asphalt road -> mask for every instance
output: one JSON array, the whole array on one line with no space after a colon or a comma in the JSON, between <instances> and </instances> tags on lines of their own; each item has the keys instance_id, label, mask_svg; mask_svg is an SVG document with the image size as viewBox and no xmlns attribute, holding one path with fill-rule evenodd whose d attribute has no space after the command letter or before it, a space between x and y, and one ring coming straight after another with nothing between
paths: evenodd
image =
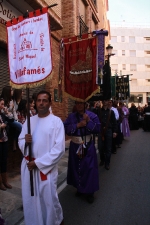
<instances>
[{"instance_id":1,"label":"asphalt road","mask_svg":"<svg viewBox=\"0 0 150 225\"><path fill-rule=\"evenodd\" d=\"M112 155L110 169L108 172L104 167L100 167L99 171L100 183L100 190L95 193L95 200L93 204L87 203L85 198L76 197L75 194L76 191L74 187L68 186L59 194L59 198L63 209L64 215L64 219L65 225L150 225L150 132L145 132L141 129L136 131L131 131L131 137L123 141L122 147L118 150L116 155Z\"/></svg>"}]
</instances>

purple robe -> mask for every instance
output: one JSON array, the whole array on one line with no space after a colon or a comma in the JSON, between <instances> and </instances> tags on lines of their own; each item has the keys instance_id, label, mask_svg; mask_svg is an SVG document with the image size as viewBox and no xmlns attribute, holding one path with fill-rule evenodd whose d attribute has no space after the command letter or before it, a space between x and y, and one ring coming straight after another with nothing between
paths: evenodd
<instances>
[{"instance_id":1,"label":"purple robe","mask_svg":"<svg viewBox=\"0 0 150 225\"><path fill-rule=\"evenodd\" d=\"M95 146L93 141L91 141L91 142L86 155L81 159L79 157L76 153L78 148L79 148L80 144L77 144L71 141L70 143L69 152L68 168L67 179L67 183L70 185L74 186L79 192L84 193L93 193L98 190L99 190L99 182L98 165L97 156ZM81 127L83 136L92 134L96 134L100 132L100 122L96 114L93 113L89 111L84 112L89 115L90 121L86 124L86 129ZM79 136L81 137L80 129L77 128L77 123L79 122L77 118L77 113L75 112L70 114L64 123L65 129L66 134L69 136ZM80 122L83 119L81 115L80 114L79 118Z\"/></svg>"},{"instance_id":2,"label":"purple robe","mask_svg":"<svg viewBox=\"0 0 150 225\"><path fill-rule=\"evenodd\" d=\"M129 111L127 107L123 106L122 109L122 132L124 137L130 137L130 131L128 119L129 115Z\"/></svg>"}]
</instances>

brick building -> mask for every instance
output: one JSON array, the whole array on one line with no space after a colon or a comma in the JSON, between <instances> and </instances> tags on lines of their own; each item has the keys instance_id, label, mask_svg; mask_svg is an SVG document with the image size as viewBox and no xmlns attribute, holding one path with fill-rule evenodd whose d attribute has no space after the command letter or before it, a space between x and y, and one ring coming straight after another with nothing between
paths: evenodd
<instances>
[{"instance_id":1,"label":"brick building","mask_svg":"<svg viewBox=\"0 0 150 225\"><path fill-rule=\"evenodd\" d=\"M51 80L43 86L32 90L30 93L36 92L44 88L49 91L52 95L52 105L53 113L58 116L64 121L67 116L69 112L71 112L74 102L70 99L64 94L64 83L62 79L62 102L59 102L56 97L58 89L59 75L60 56L59 49L60 41L62 37L71 37L83 33L92 32L93 30L104 29L110 31L109 24L106 13L108 9L108 0L18 0L1 0L0 7L0 91L1 93L2 87L9 84L8 62L7 55L7 38L5 22L25 13L25 8L29 11L33 11L40 8L57 3L58 5L48 10L49 15L50 19L51 41L52 50L53 68L53 76ZM109 35L106 39L106 46L109 41ZM12 154L11 152L11 156L14 157Z\"/></svg>"}]
</instances>

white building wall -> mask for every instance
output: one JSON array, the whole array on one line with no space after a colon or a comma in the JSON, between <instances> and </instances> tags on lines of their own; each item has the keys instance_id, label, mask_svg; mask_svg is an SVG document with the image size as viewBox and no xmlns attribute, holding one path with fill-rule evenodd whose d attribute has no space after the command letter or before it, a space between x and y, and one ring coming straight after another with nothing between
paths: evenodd
<instances>
[{"instance_id":1,"label":"white building wall","mask_svg":"<svg viewBox=\"0 0 150 225\"><path fill-rule=\"evenodd\" d=\"M141 103L143 104L143 105L147 103L147 99L146 96L150 96L150 54L145 53L150 50L150 40L146 40L145 37L149 37L150 39L150 29L148 28L137 28L131 27L133 28L127 27L128 28L122 27L111 27L111 38L110 42L113 47L113 49L116 54L115 56L111 57L110 62L111 63L112 75L115 74L115 71L117 67L117 71L119 75L121 70L123 75L129 74L133 74L130 78L130 91L131 95L140 96L142 95L143 99ZM135 70L130 69L135 66ZM133 55L134 53L135 51L135 56L131 56L131 54ZM129 42L132 40L134 42ZM125 52L125 55L121 55L124 54Z\"/></svg>"}]
</instances>

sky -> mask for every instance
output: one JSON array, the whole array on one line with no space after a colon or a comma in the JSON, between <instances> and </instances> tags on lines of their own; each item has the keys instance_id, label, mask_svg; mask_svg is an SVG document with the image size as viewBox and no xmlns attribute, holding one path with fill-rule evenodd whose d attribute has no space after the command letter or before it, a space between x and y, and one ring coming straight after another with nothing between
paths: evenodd
<instances>
[{"instance_id":1,"label":"sky","mask_svg":"<svg viewBox=\"0 0 150 225\"><path fill-rule=\"evenodd\" d=\"M107 16L110 21L110 23L115 23L113 22L120 23L121 23L146 24L144 25L149 24L150 27L150 0L108 0L109 8L109 12L108 10Z\"/></svg>"}]
</instances>

